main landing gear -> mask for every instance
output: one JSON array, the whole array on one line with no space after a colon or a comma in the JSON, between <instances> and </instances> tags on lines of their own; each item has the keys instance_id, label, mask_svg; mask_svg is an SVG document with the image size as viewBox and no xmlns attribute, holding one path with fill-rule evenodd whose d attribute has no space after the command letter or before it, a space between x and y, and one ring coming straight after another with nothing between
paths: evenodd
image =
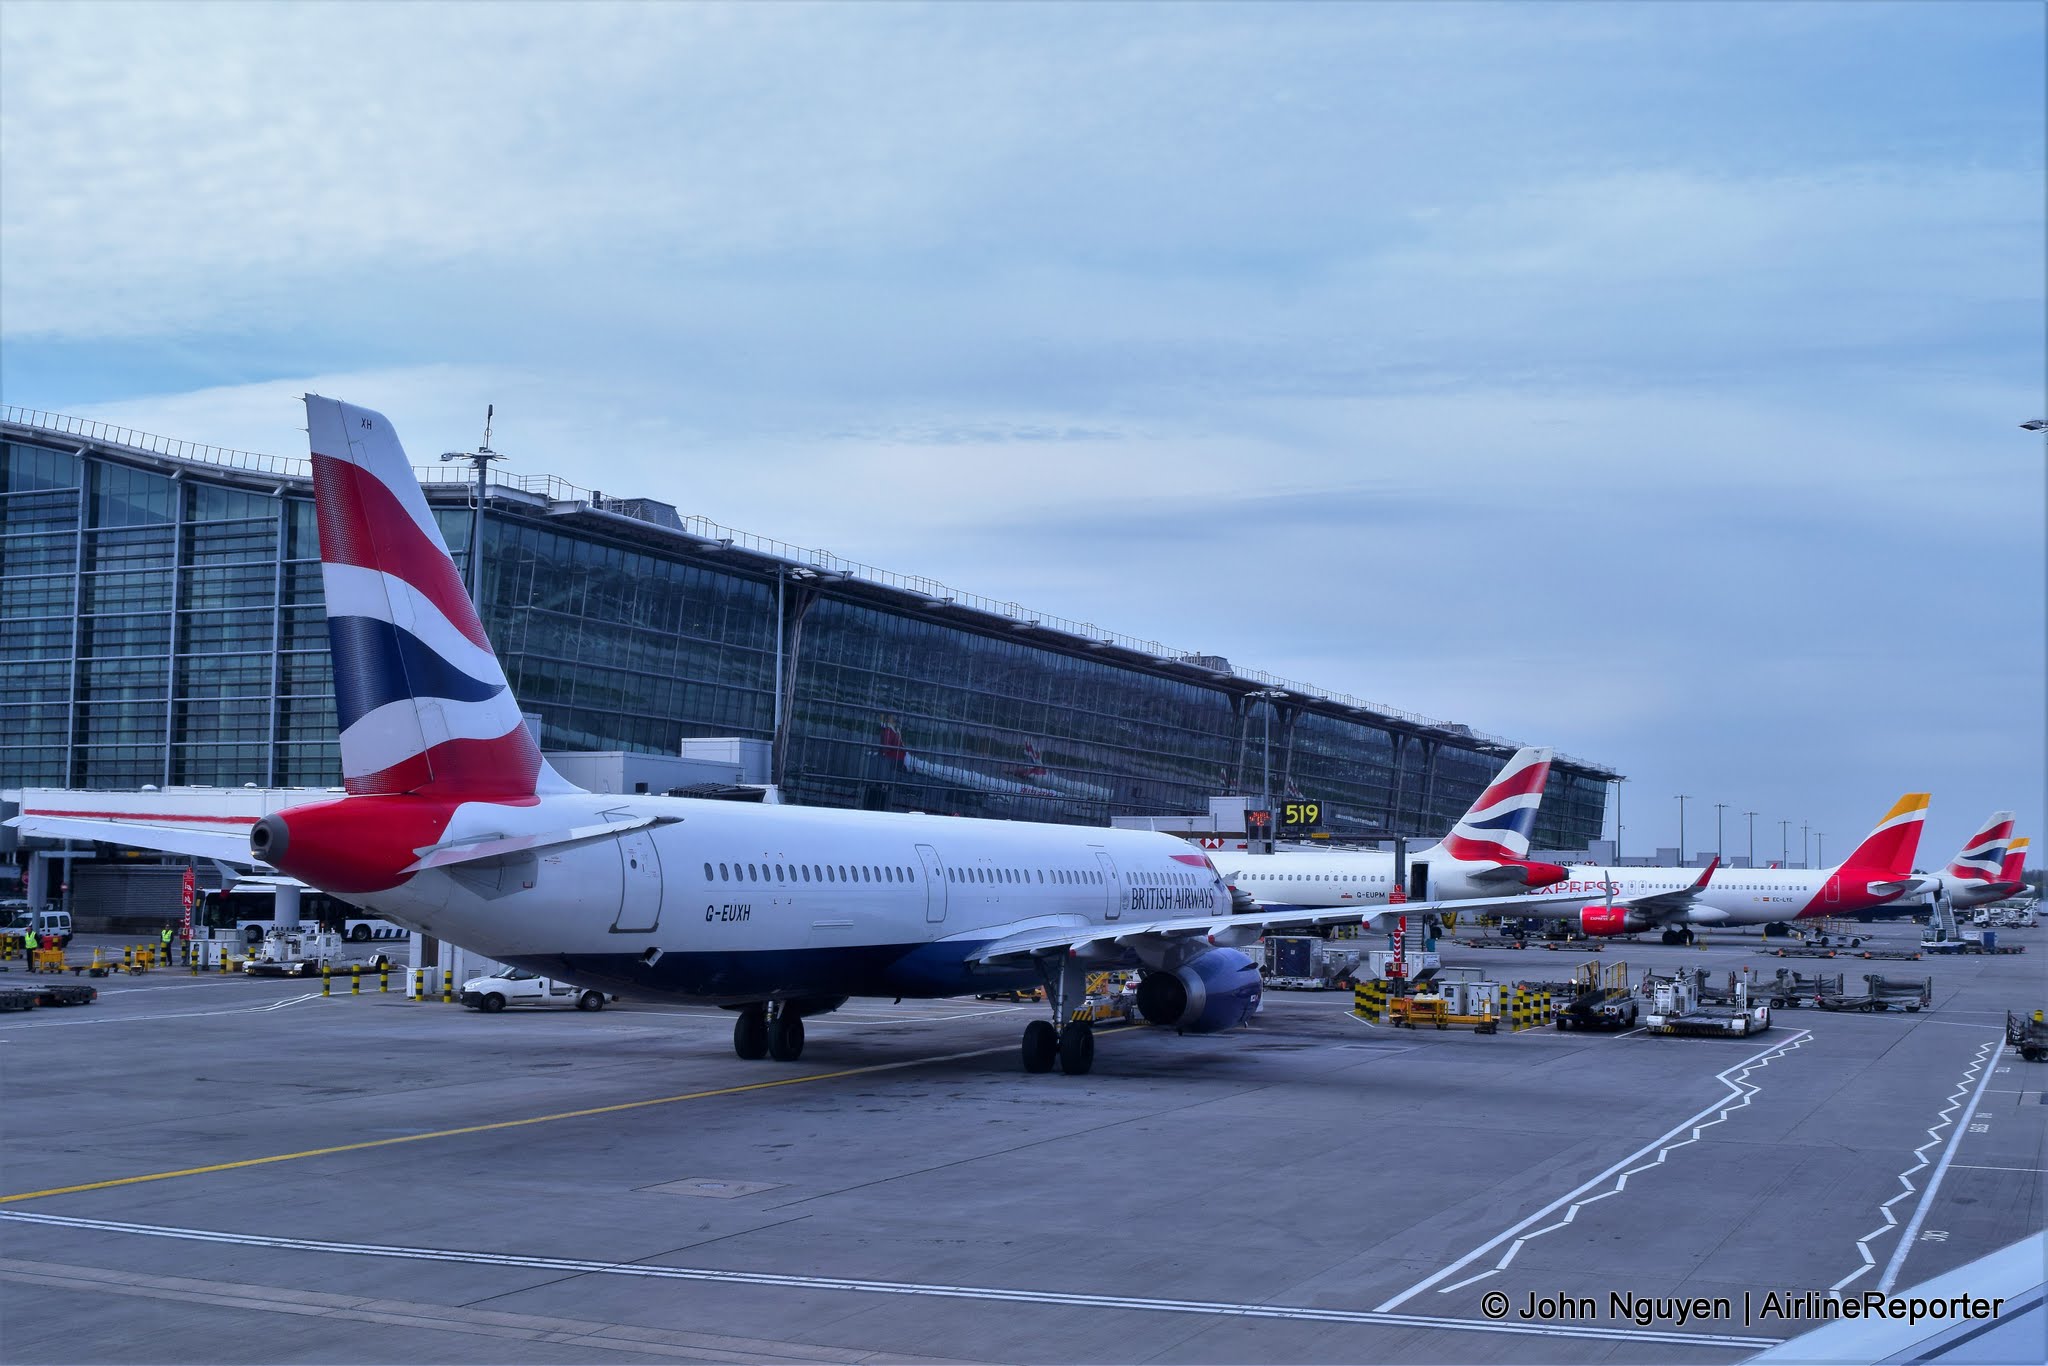
<instances>
[{"instance_id":1,"label":"main landing gear","mask_svg":"<svg viewBox=\"0 0 2048 1366\"><path fill-rule=\"evenodd\" d=\"M1669 928L1662 932L1662 943L1667 946L1676 946L1689 945L1694 942L1694 932L1689 928Z\"/></svg>"},{"instance_id":2,"label":"main landing gear","mask_svg":"<svg viewBox=\"0 0 2048 1366\"><path fill-rule=\"evenodd\" d=\"M800 1059L804 1046L805 1034L802 1015L791 1004L785 1002L776 1006L771 1018L767 1004L757 1004L744 1007L737 1012L733 1037L735 1053L742 1059L755 1061L768 1056L778 1061L793 1062Z\"/></svg>"},{"instance_id":3,"label":"main landing gear","mask_svg":"<svg viewBox=\"0 0 2048 1366\"><path fill-rule=\"evenodd\" d=\"M1093 1022L1083 1019L1072 1019L1068 1003L1085 994L1085 972L1063 956L1061 962L1046 966L1047 998L1052 1007L1053 1021L1034 1020L1024 1028L1020 1053L1026 1073L1049 1073L1057 1061L1061 1071L1070 1076L1086 1075L1092 1068L1095 1052Z\"/></svg>"}]
</instances>

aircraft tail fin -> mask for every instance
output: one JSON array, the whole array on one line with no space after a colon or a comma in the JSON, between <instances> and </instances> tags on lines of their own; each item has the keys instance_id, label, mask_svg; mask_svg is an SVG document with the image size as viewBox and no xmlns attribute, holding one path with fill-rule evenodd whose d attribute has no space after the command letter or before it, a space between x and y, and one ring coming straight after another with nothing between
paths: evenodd
<instances>
[{"instance_id":1,"label":"aircraft tail fin","mask_svg":"<svg viewBox=\"0 0 2048 1366\"><path fill-rule=\"evenodd\" d=\"M1910 876L1930 801L1930 793L1907 793L1899 799L1875 828L1838 867L1875 880L1890 881Z\"/></svg>"},{"instance_id":2,"label":"aircraft tail fin","mask_svg":"<svg viewBox=\"0 0 2048 1366\"><path fill-rule=\"evenodd\" d=\"M1990 884L2002 880L2003 871L2012 837L2014 812L2001 811L1993 814L1981 829L1972 835L1945 870L1948 877L1962 883Z\"/></svg>"},{"instance_id":3,"label":"aircraft tail fin","mask_svg":"<svg viewBox=\"0 0 2048 1366\"><path fill-rule=\"evenodd\" d=\"M1550 748L1522 748L1506 764L1439 846L1449 857L1460 860L1514 862L1525 861L1553 755Z\"/></svg>"},{"instance_id":4,"label":"aircraft tail fin","mask_svg":"<svg viewBox=\"0 0 2048 1366\"><path fill-rule=\"evenodd\" d=\"M491 800L573 789L543 761L391 423L380 413L311 394L305 396L345 787L353 795L414 793Z\"/></svg>"},{"instance_id":5,"label":"aircraft tail fin","mask_svg":"<svg viewBox=\"0 0 2048 1366\"><path fill-rule=\"evenodd\" d=\"M2026 837L2018 837L2013 839L2008 847L2003 866L2000 881L2014 885L2015 890L2024 884L2024 868L2030 840Z\"/></svg>"}]
</instances>

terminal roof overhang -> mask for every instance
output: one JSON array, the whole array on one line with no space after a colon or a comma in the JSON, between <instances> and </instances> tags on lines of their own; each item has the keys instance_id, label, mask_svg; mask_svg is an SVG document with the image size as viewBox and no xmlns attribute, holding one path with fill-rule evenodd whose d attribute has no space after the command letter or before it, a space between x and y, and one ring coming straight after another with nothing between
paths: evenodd
<instances>
[{"instance_id":1,"label":"terminal roof overhang","mask_svg":"<svg viewBox=\"0 0 2048 1366\"><path fill-rule=\"evenodd\" d=\"M1241 699L1275 691L1282 705L1505 757L1521 747L1515 741L1256 671L1239 670L1220 657L1183 651L956 590L932 580L910 577L729 528L650 499L609 497L550 475L521 475L492 469L486 486L489 502L504 511L564 523L585 534L713 560L736 572L813 588L837 598L908 614L997 638L1027 639L1037 647L1215 688ZM308 460L203 446L53 414L10 408L0 412L0 434L120 461L181 478L194 476L267 494L311 496ZM475 475L468 465L415 467L431 503L470 505ZM1607 766L1559 753L1558 764L1601 781L1624 777Z\"/></svg>"}]
</instances>

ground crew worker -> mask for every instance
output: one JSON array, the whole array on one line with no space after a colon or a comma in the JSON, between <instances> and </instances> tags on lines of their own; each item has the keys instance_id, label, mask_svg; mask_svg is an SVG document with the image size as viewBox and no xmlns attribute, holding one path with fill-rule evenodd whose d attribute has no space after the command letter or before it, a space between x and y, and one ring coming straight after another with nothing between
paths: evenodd
<instances>
[{"instance_id":1,"label":"ground crew worker","mask_svg":"<svg viewBox=\"0 0 2048 1366\"><path fill-rule=\"evenodd\" d=\"M172 960L172 947L175 935L174 927L170 922L166 922L160 931L161 948L161 962L165 965L169 965Z\"/></svg>"}]
</instances>

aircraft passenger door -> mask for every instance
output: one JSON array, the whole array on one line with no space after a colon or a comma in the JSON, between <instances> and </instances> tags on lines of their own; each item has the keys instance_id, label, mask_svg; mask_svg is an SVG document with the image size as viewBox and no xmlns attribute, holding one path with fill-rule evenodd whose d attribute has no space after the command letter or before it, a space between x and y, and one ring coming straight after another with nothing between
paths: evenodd
<instances>
[{"instance_id":1,"label":"aircraft passenger door","mask_svg":"<svg viewBox=\"0 0 2048 1366\"><path fill-rule=\"evenodd\" d=\"M920 844L915 847L923 866L926 897L926 914L928 923L943 923L946 917L948 906L948 879L945 867L933 846Z\"/></svg>"},{"instance_id":2,"label":"aircraft passenger door","mask_svg":"<svg viewBox=\"0 0 2048 1366\"><path fill-rule=\"evenodd\" d=\"M1414 862L1409 865L1409 880L1408 899L1415 901L1429 901L1429 866L1427 861Z\"/></svg>"},{"instance_id":3,"label":"aircraft passenger door","mask_svg":"<svg viewBox=\"0 0 2048 1366\"><path fill-rule=\"evenodd\" d=\"M1825 883L1825 900L1827 904L1833 905L1839 904L1840 880L1838 876L1830 876Z\"/></svg>"},{"instance_id":4,"label":"aircraft passenger door","mask_svg":"<svg viewBox=\"0 0 2048 1366\"><path fill-rule=\"evenodd\" d=\"M1107 920L1116 920L1127 907L1129 900L1129 889L1124 884L1112 859L1107 853L1097 850L1096 858L1107 883L1104 904L1104 915Z\"/></svg>"},{"instance_id":5,"label":"aircraft passenger door","mask_svg":"<svg viewBox=\"0 0 2048 1366\"><path fill-rule=\"evenodd\" d=\"M612 932L649 932L657 928L662 904L662 878L659 860L652 838L646 830L636 830L620 836L616 842L622 877L621 901Z\"/></svg>"}]
</instances>

